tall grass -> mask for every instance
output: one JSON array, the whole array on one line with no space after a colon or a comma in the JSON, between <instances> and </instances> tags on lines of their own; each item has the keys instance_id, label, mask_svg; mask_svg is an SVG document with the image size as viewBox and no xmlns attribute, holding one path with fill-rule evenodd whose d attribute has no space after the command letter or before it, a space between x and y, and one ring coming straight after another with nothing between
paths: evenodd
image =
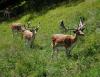
<instances>
[{"instance_id":1,"label":"tall grass","mask_svg":"<svg viewBox=\"0 0 100 77\"><path fill-rule=\"evenodd\" d=\"M54 9L49 10L46 14L39 15L33 12L33 15L32 13L28 13L28 14L21 17L20 19L16 20L13 21L13 20L6 22L2 22L0 25L0 77L99 77L100 75L100 50L99 52L100 46L100 33L98 29L99 29L100 11L100 1L98 0L86 0L86 1L74 6L68 7L65 5L60 6ZM84 32L85 34L85 36L80 38L72 51L72 57L69 57L71 58L66 57L65 50L60 50L57 57L56 56L52 59L51 55L52 51L51 42L51 38L52 34L59 33L60 33L59 26L59 21L63 19L67 28L67 26L71 27L71 28L76 26L79 22L79 19L81 15L82 16L85 18L86 28ZM40 28L37 34L35 41L34 47L35 48L31 49L25 46L24 40L21 39L20 36L12 37L12 33L9 25L13 22L20 22L25 23L30 19L31 23L32 21L33 26L37 26L40 21ZM65 34L70 34L70 32L69 32ZM29 18L32 17L31 19Z\"/></svg>"}]
</instances>

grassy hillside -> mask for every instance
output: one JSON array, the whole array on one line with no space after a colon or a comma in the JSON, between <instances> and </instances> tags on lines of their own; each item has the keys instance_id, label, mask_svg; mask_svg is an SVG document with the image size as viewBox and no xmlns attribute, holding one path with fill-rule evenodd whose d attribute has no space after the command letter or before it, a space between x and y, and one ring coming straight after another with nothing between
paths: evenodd
<instances>
[{"instance_id":1,"label":"grassy hillside","mask_svg":"<svg viewBox=\"0 0 100 77\"><path fill-rule=\"evenodd\" d=\"M66 5L62 5L53 9L47 11L42 13L36 13L34 12L28 13L22 16L18 19L16 20L12 20L0 23L0 77L99 77L100 75L100 20L100 0L85 0L85 1L77 5L71 4L70 6ZM52 49L51 44L51 38L52 34L59 33L60 33L59 26L59 21L63 19L66 25L72 28L73 27L79 23L79 17L81 16L85 17L86 28L84 32L85 34L85 36L80 38L72 51L72 57L68 58L65 53L65 50L60 50L58 55L57 58L51 58ZM17 36L13 38L12 35L12 33L9 25L13 22L18 22L25 23L29 20L31 20L33 26L38 25L38 22L40 22L40 28L37 34L35 41L34 47L35 48L31 49L25 46L24 40ZM70 32L69 32L65 34L70 34Z\"/></svg>"}]
</instances>

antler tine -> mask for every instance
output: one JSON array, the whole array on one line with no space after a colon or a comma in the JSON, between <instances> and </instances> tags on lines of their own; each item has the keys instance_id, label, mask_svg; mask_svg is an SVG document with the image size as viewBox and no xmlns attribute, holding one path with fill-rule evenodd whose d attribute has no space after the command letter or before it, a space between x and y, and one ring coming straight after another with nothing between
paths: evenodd
<instances>
[{"instance_id":1,"label":"antler tine","mask_svg":"<svg viewBox=\"0 0 100 77\"><path fill-rule=\"evenodd\" d=\"M75 28L72 28L66 27L66 32L75 30Z\"/></svg>"},{"instance_id":2,"label":"antler tine","mask_svg":"<svg viewBox=\"0 0 100 77\"><path fill-rule=\"evenodd\" d=\"M82 30L84 26L84 25L81 19L80 18L80 22L78 26L77 30Z\"/></svg>"},{"instance_id":3,"label":"antler tine","mask_svg":"<svg viewBox=\"0 0 100 77\"><path fill-rule=\"evenodd\" d=\"M75 30L75 28L70 28L67 30Z\"/></svg>"}]
</instances>

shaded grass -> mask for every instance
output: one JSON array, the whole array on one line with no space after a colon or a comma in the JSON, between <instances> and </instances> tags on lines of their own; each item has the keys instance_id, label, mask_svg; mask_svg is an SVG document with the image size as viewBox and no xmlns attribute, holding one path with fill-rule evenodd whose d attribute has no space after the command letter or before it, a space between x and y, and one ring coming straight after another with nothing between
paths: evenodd
<instances>
[{"instance_id":1,"label":"shaded grass","mask_svg":"<svg viewBox=\"0 0 100 77\"><path fill-rule=\"evenodd\" d=\"M51 10L46 13L46 14L38 16L38 17L31 19L32 24L35 26L39 25L38 24L39 21L40 23L40 28L37 34L35 41L34 47L35 48L31 49L25 46L24 42L21 38L17 36L13 38L12 35L9 25L13 22L19 22L26 23L28 19L28 18L32 16L30 13L24 16L23 16L18 20L8 22L4 22L1 24L0 25L0 76L3 77L47 77L45 76L50 77L99 77L100 71L99 66L100 68L100 50L99 52L100 46L100 34L97 30L96 27L98 24L100 17L100 5L99 0L87 0L86 2L80 3L80 4L76 6L66 7L66 5L61 6ZM58 56L53 59L51 57L52 48L51 45L51 38L52 34L59 33L60 33L59 26L59 22L62 18L64 21L66 26L73 27L78 24L80 16L83 16L85 19L86 26L86 30L84 31L85 35L84 37L80 37L76 45L72 51L72 56L71 58L67 58L64 50L60 50ZM70 34L70 32L67 33ZM73 34L72 31L71 34Z\"/></svg>"}]
</instances>

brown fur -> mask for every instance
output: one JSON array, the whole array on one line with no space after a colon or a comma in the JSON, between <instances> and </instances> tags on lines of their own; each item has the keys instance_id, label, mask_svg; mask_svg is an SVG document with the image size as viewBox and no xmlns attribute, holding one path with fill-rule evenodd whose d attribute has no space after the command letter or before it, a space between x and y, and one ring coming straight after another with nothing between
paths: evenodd
<instances>
[{"instance_id":1,"label":"brown fur","mask_svg":"<svg viewBox=\"0 0 100 77\"><path fill-rule=\"evenodd\" d=\"M15 23L11 24L11 27L12 31L18 31L16 32L21 31L22 24L20 23Z\"/></svg>"},{"instance_id":2,"label":"brown fur","mask_svg":"<svg viewBox=\"0 0 100 77\"><path fill-rule=\"evenodd\" d=\"M25 30L23 33L23 37L26 39L31 40L32 36L33 38L33 33L29 30Z\"/></svg>"},{"instance_id":3,"label":"brown fur","mask_svg":"<svg viewBox=\"0 0 100 77\"><path fill-rule=\"evenodd\" d=\"M53 54L54 52L56 47L61 46L65 47L66 50L72 46L72 44L76 42L78 36L80 35L84 35L84 33L83 32L79 30L75 30L75 35L71 35L59 34L54 34L52 37L52 41L53 45L52 43L53 49ZM67 55L70 55L70 51L65 51L69 54Z\"/></svg>"},{"instance_id":4,"label":"brown fur","mask_svg":"<svg viewBox=\"0 0 100 77\"><path fill-rule=\"evenodd\" d=\"M56 34L52 36L53 48L57 47L57 45L61 45L65 47L68 47L71 46L64 43L69 42L71 44L75 42L75 36L71 35L58 34Z\"/></svg>"},{"instance_id":5,"label":"brown fur","mask_svg":"<svg viewBox=\"0 0 100 77\"><path fill-rule=\"evenodd\" d=\"M34 41L37 31L37 30L39 27L38 27L35 29L28 30L24 29L22 30L23 32L22 31L23 38L24 38L26 42L30 43L30 45L31 49L33 45L32 44Z\"/></svg>"}]
</instances>

